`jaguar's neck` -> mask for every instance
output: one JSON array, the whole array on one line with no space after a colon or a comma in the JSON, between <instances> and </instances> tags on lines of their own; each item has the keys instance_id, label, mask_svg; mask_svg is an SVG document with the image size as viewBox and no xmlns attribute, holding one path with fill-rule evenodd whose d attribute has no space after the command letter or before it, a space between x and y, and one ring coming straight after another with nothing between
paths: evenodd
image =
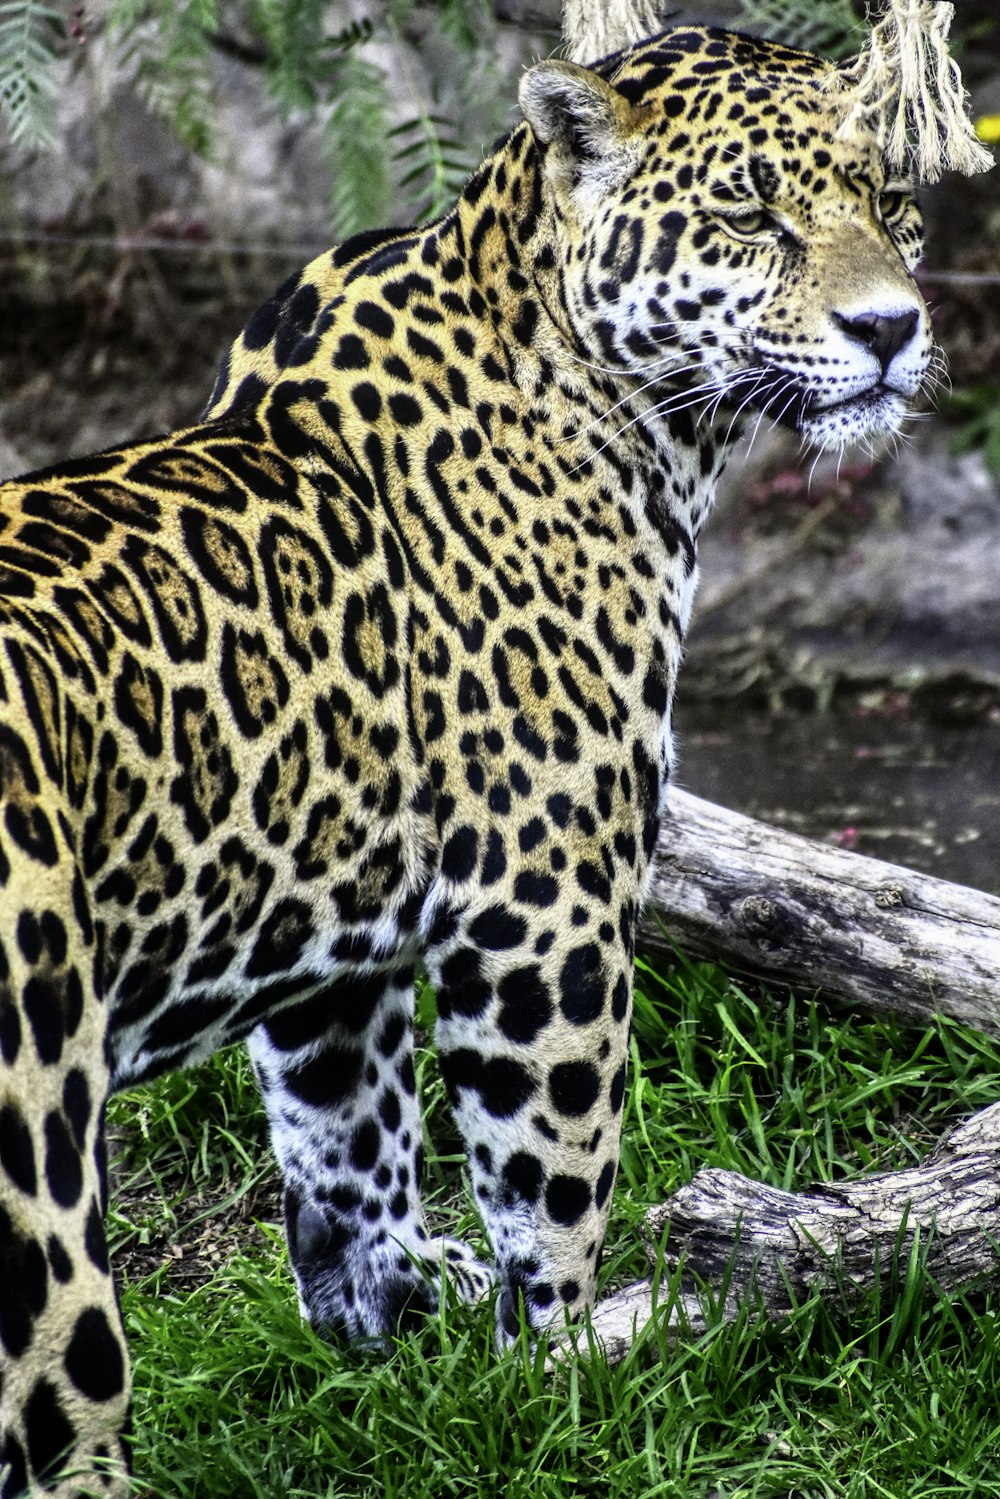
<instances>
[{"instance_id":1,"label":"jaguar's neck","mask_svg":"<svg viewBox=\"0 0 1000 1499\"><path fill-rule=\"evenodd\" d=\"M375 428L395 418L386 403L396 370L413 378L414 399L451 408L444 426L458 429L470 411L487 444L502 450L532 445L531 432L549 449L548 463L587 505L624 502L634 509L639 526L652 525L656 534L696 536L708 511L725 454L724 431L693 419L680 390L646 389L636 377L603 367L574 337L561 295L557 224L541 186L536 152L528 127L521 127L473 176L451 213L425 230L399 230L355 239L313 261L256 313L230 352L207 414L212 420L244 410L264 411L280 385L285 396L291 383L310 387L310 397L299 404L302 422L324 425L312 391L335 380L348 393L337 438L360 458ZM463 403L474 382L482 387L473 409Z\"/></svg>"},{"instance_id":2,"label":"jaguar's neck","mask_svg":"<svg viewBox=\"0 0 1000 1499\"><path fill-rule=\"evenodd\" d=\"M697 534L714 498L715 483L740 432L729 411L708 410L681 375L654 383L608 364L576 334L568 309L557 206L544 190L537 149L528 126L521 126L470 181L452 213L437 226L435 248L455 279L473 288L488 316L488 330L513 378L528 396L560 397L564 415L563 437L577 445L577 463L604 463L637 476L656 509L665 504Z\"/></svg>"}]
</instances>

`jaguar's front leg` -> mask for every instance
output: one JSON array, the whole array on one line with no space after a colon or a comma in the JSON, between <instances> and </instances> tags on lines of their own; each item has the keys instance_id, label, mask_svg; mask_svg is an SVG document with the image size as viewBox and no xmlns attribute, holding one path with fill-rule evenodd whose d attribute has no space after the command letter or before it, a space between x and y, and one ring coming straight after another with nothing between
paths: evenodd
<instances>
[{"instance_id":1,"label":"jaguar's front leg","mask_svg":"<svg viewBox=\"0 0 1000 1499\"><path fill-rule=\"evenodd\" d=\"M592 1303L618 1160L632 989L632 948L635 906L631 893L606 891L598 899L580 900L561 913L513 899L465 907L450 936L428 958L439 1002L438 1040L443 1071L466 1146L476 1198L496 1253L501 1281L497 1326L502 1342L516 1334L522 1300L528 1321L536 1326L576 1315ZM543 890L522 881L522 892Z\"/></svg>"},{"instance_id":2,"label":"jaguar's front leg","mask_svg":"<svg viewBox=\"0 0 1000 1499\"><path fill-rule=\"evenodd\" d=\"M353 1336L378 1336L394 1330L414 1312L435 1308L443 1267L464 1300L478 1299L489 1287L492 1276L461 1243L431 1239L425 1229L419 1194L422 1159L422 1128L413 1065L413 974L410 968L340 980L278 1012L252 1034L249 1043L269 1115L273 1143L285 1182L285 1211L289 1250L305 1313L318 1328L340 1328Z\"/></svg>"}]
</instances>

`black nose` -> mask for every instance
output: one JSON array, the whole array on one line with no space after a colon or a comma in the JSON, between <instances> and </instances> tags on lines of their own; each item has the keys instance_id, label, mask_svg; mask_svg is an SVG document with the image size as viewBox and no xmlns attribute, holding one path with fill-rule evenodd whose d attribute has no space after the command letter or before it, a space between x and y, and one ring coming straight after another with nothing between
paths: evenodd
<instances>
[{"instance_id":1,"label":"black nose","mask_svg":"<svg viewBox=\"0 0 1000 1499\"><path fill-rule=\"evenodd\" d=\"M918 323L918 312L912 309L907 312L888 314L867 313L848 317L834 312L833 319L846 334L869 348L879 361L883 375L897 353L912 338Z\"/></svg>"}]
</instances>

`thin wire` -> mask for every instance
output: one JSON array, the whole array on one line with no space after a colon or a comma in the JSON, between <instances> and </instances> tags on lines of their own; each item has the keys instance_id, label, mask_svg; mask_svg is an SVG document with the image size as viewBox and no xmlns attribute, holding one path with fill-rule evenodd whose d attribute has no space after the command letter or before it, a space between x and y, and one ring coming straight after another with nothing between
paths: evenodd
<instances>
[{"instance_id":1,"label":"thin wire","mask_svg":"<svg viewBox=\"0 0 1000 1499\"><path fill-rule=\"evenodd\" d=\"M1000 274L995 273L953 272L942 270L935 270L919 267L917 274L918 279L932 280L936 283L942 283L976 285L995 285L1000 284Z\"/></svg>"}]
</instances>

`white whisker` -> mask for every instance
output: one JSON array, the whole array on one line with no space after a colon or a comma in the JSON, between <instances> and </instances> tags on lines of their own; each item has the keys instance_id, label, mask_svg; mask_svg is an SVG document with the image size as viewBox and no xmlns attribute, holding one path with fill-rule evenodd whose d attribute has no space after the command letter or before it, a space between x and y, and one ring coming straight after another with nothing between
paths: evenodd
<instances>
[{"instance_id":1,"label":"white whisker","mask_svg":"<svg viewBox=\"0 0 1000 1499\"><path fill-rule=\"evenodd\" d=\"M777 423L801 396L798 384L794 377L785 377L783 385L776 390L764 403L751 437L745 457L749 458L763 419L766 416ZM776 416L772 415L773 406L788 389L792 392Z\"/></svg>"},{"instance_id":2,"label":"white whisker","mask_svg":"<svg viewBox=\"0 0 1000 1499\"><path fill-rule=\"evenodd\" d=\"M707 397L699 398L699 391L706 390L714 393L717 384L712 381L663 402L654 404L649 410L637 413L628 421L615 429L604 442L583 460L573 472L605 450L612 442L638 423L661 418L666 415L675 414L702 403Z\"/></svg>"},{"instance_id":3,"label":"white whisker","mask_svg":"<svg viewBox=\"0 0 1000 1499\"><path fill-rule=\"evenodd\" d=\"M684 409L687 404L694 404L700 392L706 390L714 392L717 383L713 380L679 393L672 400L681 404L669 405L655 404L650 410L639 412L609 436L608 442L637 422L661 413L664 410ZM563 441L573 440L603 423L617 411L639 398L649 390L662 382L657 378L646 382L633 391L629 392L575 433L572 439L567 438ZM607 446L607 442L595 451L600 452Z\"/></svg>"},{"instance_id":4,"label":"white whisker","mask_svg":"<svg viewBox=\"0 0 1000 1499\"><path fill-rule=\"evenodd\" d=\"M755 398L759 393L764 377L760 372L751 384L750 390L740 403L732 417L726 432L724 441L728 443L734 427L748 406L752 405Z\"/></svg>"},{"instance_id":5,"label":"white whisker","mask_svg":"<svg viewBox=\"0 0 1000 1499\"><path fill-rule=\"evenodd\" d=\"M808 473L806 484L807 495L811 495L811 491L814 475L822 454L822 449L817 446ZM839 459L838 461L838 474L839 472ZM810 442L809 447L813 446Z\"/></svg>"}]
</instances>

